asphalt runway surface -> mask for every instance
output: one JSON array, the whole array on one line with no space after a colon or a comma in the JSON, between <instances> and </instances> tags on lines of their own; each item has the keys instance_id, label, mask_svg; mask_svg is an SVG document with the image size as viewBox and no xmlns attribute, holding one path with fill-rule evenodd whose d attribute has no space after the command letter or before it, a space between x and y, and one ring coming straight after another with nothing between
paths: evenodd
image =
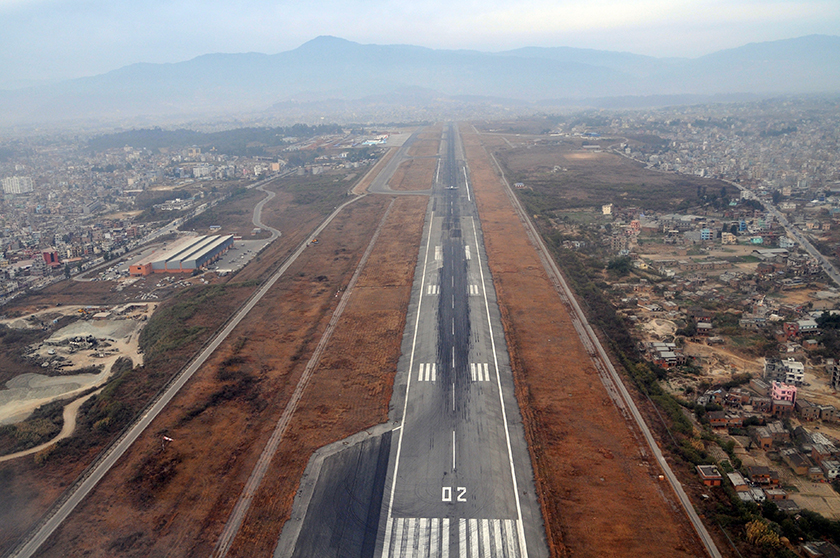
<instances>
[{"instance_id":1,"label":"asphalt runway surface","mask_svg":"<svg viewBox=\"0 0 840 558\"><path fill-rule=\"evenodd\" d=\"M292 521L285 527L274 557L333 556L369 558L498 557L548 557L541 514L534 490L533 474L517 402L493 284L486 261L480 225L457 129L451 124L444 129L439 165L430 197L391 404L392 429L387 442L365 439L363 448L350 445L306 470L318 472L305 497L296 500ZM371 191L386 193L390 173L382 172ZM410 138L391 162L392 171L404 158L412 142Z\"/></svg>"},{"instance_id":2,"label":"asphalt runway surface","mask_svg":"<svg viewBox=\"0 0 840 558\"><path fill-rule=\"evenodd\" d=\"M440 164L428 211L392 403L399 425L393 436L376 556L386 558L408 556L513 557L548 556L541 516L534 492L533 476L517 403L514 397L512 376L492 280L486 262L480 224L456 126L445 127Z\"/></svg>"}]
</instances>

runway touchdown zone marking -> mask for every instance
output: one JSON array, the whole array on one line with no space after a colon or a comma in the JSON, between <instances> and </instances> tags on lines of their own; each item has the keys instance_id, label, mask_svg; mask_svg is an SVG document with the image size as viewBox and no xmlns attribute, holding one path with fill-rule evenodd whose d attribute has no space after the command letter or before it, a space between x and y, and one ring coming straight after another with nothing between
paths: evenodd
<instances>
[{"instance_id":1,"label":"runway touchdown zone marking","mask_svg":"<svg viewBox=\"0 0 840 558\"><path fill-rule=\"evenodd\" d=\"M471 380L474 382L490 381L489 367L487 363L471 363L470 366Z\"/></svg>"},{"instance_id":2,"label":"runway touchdown zone marking","mask_svg":"<svg viewBox=\"0 0 840 558\"><path fill-rule=\"evenodd\" d=\"M436 363L422 363L419 365L418 376L418 381L423 382L436 382Z\"/></svg>"}]
</instances>

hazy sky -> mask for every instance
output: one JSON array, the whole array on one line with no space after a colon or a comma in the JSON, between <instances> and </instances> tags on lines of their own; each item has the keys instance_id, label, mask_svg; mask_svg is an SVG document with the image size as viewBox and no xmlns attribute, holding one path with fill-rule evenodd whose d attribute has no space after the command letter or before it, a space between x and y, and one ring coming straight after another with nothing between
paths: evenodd
<instances>
[{"instance_id":1,"label":"hazy sky","mask_svg":"<svg viewBox=\"0 0 840 558\"><path fill-rule=\"evenodd\" d=\"M432 48L458 48L496 51L528 46L567 46L626 51L639 54L694 57L752 42L789 38L812 34L840 34L840 2L834 0L392 0L39 0L0 0L0 89L35 80L51 80L99 74L134 62L176 62L213 52L259 52L271 54L292 49L319 35L332 35L363 43L420 45Z\"/></svg>"}]
</instances>

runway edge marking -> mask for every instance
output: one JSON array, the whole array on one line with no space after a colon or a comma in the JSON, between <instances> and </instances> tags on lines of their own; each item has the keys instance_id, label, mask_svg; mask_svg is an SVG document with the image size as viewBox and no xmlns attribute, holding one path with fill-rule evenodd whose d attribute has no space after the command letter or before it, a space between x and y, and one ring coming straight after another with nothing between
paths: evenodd
<instances>
[{"instance_id":1,"label":"runway edge marking","mask_svg":"<svg viewBox=\"0 0 840 558\"><path fill-rule=\"evenodd\" d=\"M411 372L413 368L422 302L426 279L434 216L433 209L430 213L427 241L425 252L418 304L412 342L412 347L409 361L407 383L401 421L401 427L405 426L411 382ZM393 478L386 521L385 544L383 545L382 558L388 558L390 547L387 543L390 539L392 524L391 519L399 467L401 449L405 428L400 428L400 433L398 439Z\"/></svg>"},{"instance_id":2,"label":"runway edge marking","mask_svg":"<svg viewBox=\"0 0 840 558\"><path fill-rule=\"evenodd\" d=\"M490 332L491 349L493 354L494 366L497 372L496 376L505 434L512 480L516 503L518 522L518 533L522 555L527 558L528 554L524 531L524 527L521 506L512 453L508 420L504 401L496 347L493 331L487 296L487 292L480 254L478 240L477 231L474 218L470 217L474 235L474 239L476 246L476 252L477 264L479 269L483 296Z\"/></svg>"}]
</instances>

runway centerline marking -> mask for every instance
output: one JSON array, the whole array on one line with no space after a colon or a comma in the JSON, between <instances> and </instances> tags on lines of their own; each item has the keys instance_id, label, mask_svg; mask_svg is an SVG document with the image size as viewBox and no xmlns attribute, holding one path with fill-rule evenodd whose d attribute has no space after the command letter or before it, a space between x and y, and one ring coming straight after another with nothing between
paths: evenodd
<instances>
[{"instance_id":1,"label":"runway centerline marking","mask_svg":"<svg viewBox=\"0 0 840 558\"><path fill-rule=\"evenodd\" d=\"M454 429L452 432L452 467L453 473L456 469L456 434Z\"/></svg>"}]
</instances>

